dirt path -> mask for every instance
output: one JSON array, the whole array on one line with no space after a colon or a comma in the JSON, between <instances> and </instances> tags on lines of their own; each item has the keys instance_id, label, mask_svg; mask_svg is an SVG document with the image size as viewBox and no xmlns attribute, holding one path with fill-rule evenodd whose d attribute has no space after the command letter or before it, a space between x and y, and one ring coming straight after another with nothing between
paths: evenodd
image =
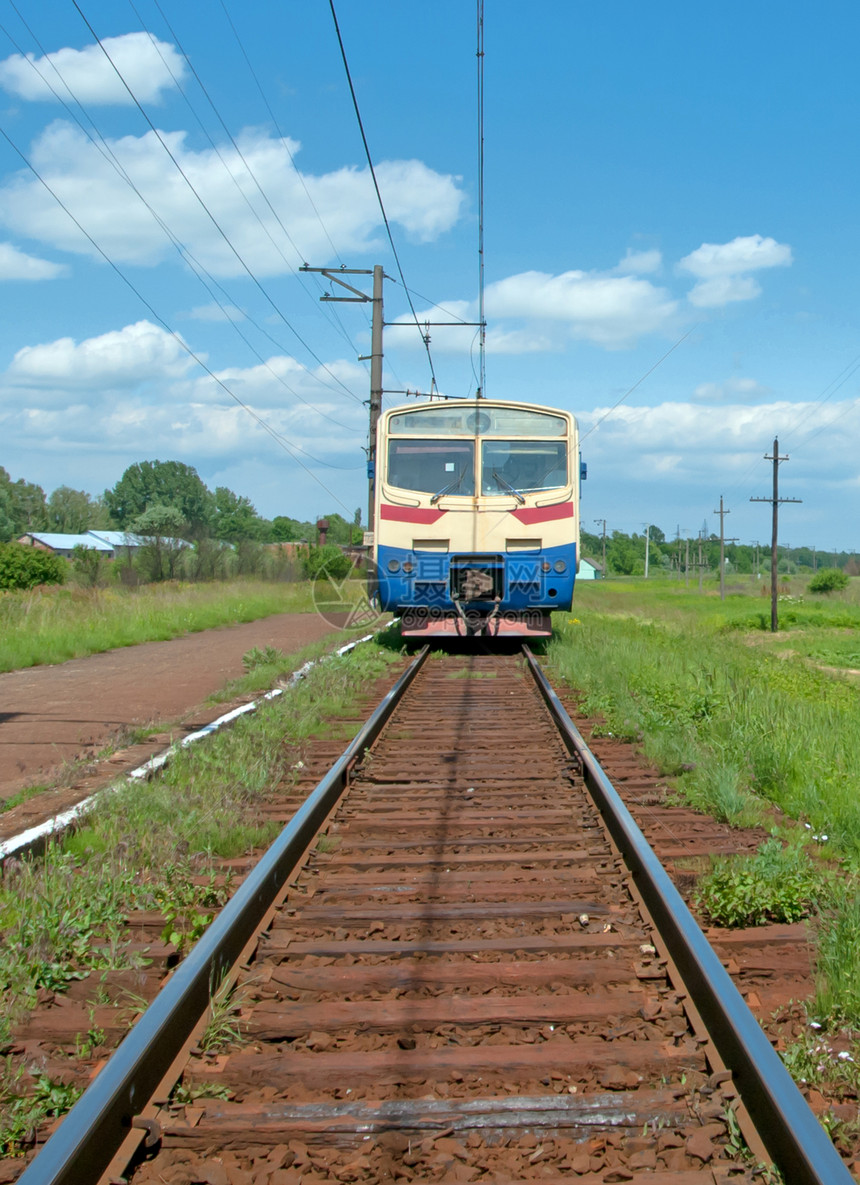
<instances>
[{"instance_id":1,"label":"dirt path","mask_svg":"<svg viewBox=\"0 0 860 1185\"><path fill-rule=\"evenodd\" d=\"M181 726L114 755L110 760L83 769L73 786L47 792L0 816L0 838L16 833L42 816L80 799L97 785L162 749L172 736L203 725L228 710L224 705L203 707L205 699L244 672L241 656L254 647L273 646L290 654L333 631L334 627L315 614L279 614L259 621L195 633L168 641L146 643L60 664L0 674L0 800L7 800L23 787L51 781L63 767L83 757L91 757L129 729L144 725L182 721Z\"/></svg>"}]
</instances>

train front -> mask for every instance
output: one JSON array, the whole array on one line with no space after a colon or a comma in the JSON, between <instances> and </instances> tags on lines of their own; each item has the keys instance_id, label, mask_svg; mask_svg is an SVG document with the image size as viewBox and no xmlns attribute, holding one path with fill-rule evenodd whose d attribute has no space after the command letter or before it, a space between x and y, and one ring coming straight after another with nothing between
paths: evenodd
<instances>
[{"instance_id":1,"label":"train front","mask_svg":"<svg viewBox=\"0 0 860 1185\"><path fill-rule=\"evenodd\" d=\"M378 425L374 548L380 605L400 614L403 636L549 636L551 611L570 609L578 558L580 462L576 421L569 413L531 405L482 399L397 408L383 414Z\"/></svg>"}]
</instances>

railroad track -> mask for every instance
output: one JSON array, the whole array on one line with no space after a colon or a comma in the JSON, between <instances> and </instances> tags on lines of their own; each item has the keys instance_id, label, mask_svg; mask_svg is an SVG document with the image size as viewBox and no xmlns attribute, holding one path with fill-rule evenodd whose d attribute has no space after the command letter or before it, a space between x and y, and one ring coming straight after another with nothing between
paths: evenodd
<instances>
[{"instance_id":1,"label":"railroad track","mask_svg":"<svg viewBox=\"0 0 860 1185\"><path fill-rule=\"evenodd\" d=\"M626 811L530 656L432 655L422 652L241 887L21 1178L22 1185L117 1180L142 1140L150 1149L134 1173L134 1182L269 1183L406 1180L643 1182L672 1185L766 1180L741 1156L739 1129L760 1158L777 1163L787 1181L836 1185L850 1176ZM225 1057L205 1057L193 1044L213 986L234 981L244 1041ZM185 1103L169 1101L181 1073Z\"/></svg>"}]
</instances>

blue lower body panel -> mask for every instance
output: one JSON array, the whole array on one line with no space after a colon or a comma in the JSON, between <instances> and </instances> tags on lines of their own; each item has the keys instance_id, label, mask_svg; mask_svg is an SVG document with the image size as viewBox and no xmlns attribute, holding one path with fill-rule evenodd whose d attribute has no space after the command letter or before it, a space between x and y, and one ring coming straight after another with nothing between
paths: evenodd
<instances>
[{"instance_id":1,"label":"blue lower body panel","mask_svg":"<svg viewBox=\"0 0 860 1185\"><path fill-rule=\"evenodd\" d=\"M475 612L546 613L571 608L577 558L575 544L531 552L503 553L457 553L425 552L379 545L377 560L378 595L382 609L403 613L410 610L439 614L458 613L461 607Z\"/></svg>"}]
</instances>

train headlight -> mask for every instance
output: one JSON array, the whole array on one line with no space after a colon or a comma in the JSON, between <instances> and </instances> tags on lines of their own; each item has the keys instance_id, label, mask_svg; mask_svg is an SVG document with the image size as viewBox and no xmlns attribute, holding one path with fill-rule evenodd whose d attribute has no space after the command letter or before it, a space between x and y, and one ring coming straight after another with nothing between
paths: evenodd
<instances>
[{"instance_id":1,"label":"train headlight","mask_svg":"<svg viewBox=\"0 0 860 1185\"><path fill-rule=\"evenodd\" d=\"M413 563L409 561L405 561L402 565L402 571L407 575L412 573L414 567Z\"/></svg>"},{"instance_id":2,"label":"train headlight","mask_svg":"<svg viewBox=\"0 0 860 1185\"><path fill-rule=\"evenodd\" d=\"M541 571L545 573L549 573L552 569L552 564L548 561L543 561L541 564Z\"/></svg>"},{"instance_id":3,"label":"train headlight","mask_svg":"<svg viewBox=\"0 0 860 1185\"><path fill-rule=\"evenodd\" d=\"M555 572L560 574L566 571L567 564L562 560L557 560L553 566Z\"/></svg>"},{"instance_id":4,"label":"train headlight","mask_svg":"<svg viewBox=\"0 0 860 1185\"><path fill-rule=\"evenodd\" d=\"M400 571L401 565L399 560L392 558L387 562L387 568L390 573L396 573Z\"/></svg>"}]
</instances>

